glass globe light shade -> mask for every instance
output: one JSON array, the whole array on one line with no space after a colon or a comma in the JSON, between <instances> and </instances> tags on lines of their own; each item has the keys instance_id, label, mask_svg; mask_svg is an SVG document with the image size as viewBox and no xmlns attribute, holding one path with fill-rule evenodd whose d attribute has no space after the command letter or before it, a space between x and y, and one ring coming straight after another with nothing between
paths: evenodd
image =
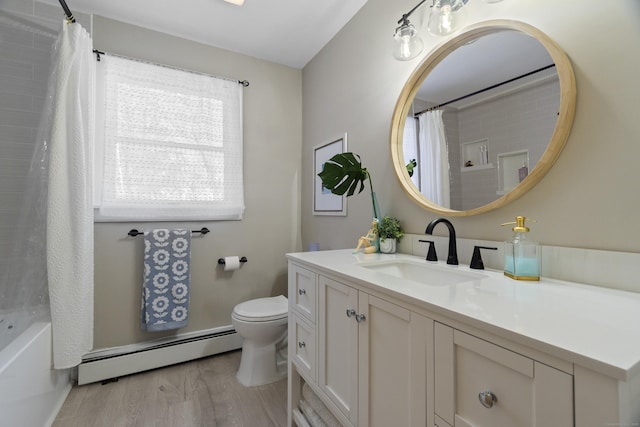
<instances>
[{"instance_id":1,"label":"glass globe light shade","mask_svg":"<svg viewBox=\"0 0 640 427\"><path fill-rule=\"evenodd\" d=\"M427 28L428 32L434 35L441 36L449 34L457 29L461 17L460 9L469 1L459 0L434 0L434 2L429 15Z\"/></svg>"},{"instance_id":2,"label":"glass globe light shade","mask_svg":"<svg viewBox=\"0 0 640 427\"><path fill-rule=\"evenodd\" d=\"M423 51L423 42L414 26L410 22L406 21L401 26L397 28L394 37L394 49L393 54L396 59L405 61L410 60L418 56Z\"/></svg>"}]
</instances>

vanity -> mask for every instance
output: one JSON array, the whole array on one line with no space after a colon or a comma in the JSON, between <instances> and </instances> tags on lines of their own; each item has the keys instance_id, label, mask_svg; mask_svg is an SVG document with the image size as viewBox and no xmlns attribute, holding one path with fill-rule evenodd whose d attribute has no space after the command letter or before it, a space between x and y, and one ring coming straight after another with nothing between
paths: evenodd
<instances>
[{"instance_id":1,"label":"vanity","mask_svg":"<svg viewBox=\"0 0 640 427\"><path fill-rule=\"evenodd\" d=\"M565 427L640 426L640 293L546 278L566 276L549 274L537 282L515 281L504 276L499 263L492 263L493 270L472 270L467 266L430 262L419 256L400 254L353 254L350 249L288 254L289 327L288 332L288 426L308 426L308 419L325 413L329 424L351 427L393 426L464 427ZM401 91L392 116L390 134L391 161L403 192L419 207L445 217L464 217L492 212L525 195L544 177L559 157L571 131L576 105L576 82L570 60L560 46L540 30L520 21L496 20L476 23L435 47L414 70ZM619 278L617 262L595 263L604 254L564 257L562 248L550 248L546 268L559 267L586 282L609 286ZM518 106L536 104L545 91L544 117L520 110ZM636 274L636 257L625 272L621 289L638 289L629 283ZM430 123L441 131L428 138L417 136L416 129L431 129ZM487 118L503 108L508 127ZM517 48L503 58L496 57L509 44ZM419 255L415 244L408 253Z\"/></svg>"},{"instance_id":2,"label":"vanity","mask_svg":"<svg viewBox=\"0 0 640 427\"><path fill-rule=\"evenodd\" d=\"M582 426L640 425L640 294L543 278L540 282L519 282L505 277L500 271L478 270L425 261L422 257L400 254L353 254L351 249L288 254L289 330L288 426L306 426L300 407L303 387L310 389L342 426L555 426Z\"/></svg>"}]
</instances>

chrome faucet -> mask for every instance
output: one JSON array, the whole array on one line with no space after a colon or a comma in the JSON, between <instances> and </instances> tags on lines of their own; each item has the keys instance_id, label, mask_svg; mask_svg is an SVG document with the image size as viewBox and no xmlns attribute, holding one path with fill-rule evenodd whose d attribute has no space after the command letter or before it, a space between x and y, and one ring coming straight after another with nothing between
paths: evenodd
<instances>
[{"instance_id":1,"label":"chrome faucet","mask_svg":"<svg viewBox=\"0 0 640 427\"><path fill-rule=\"evenodd\" d=\"M444 218L439 218L430 222L427 227L425 233L431 235L432 235L434 227L439 223L444 223L447 227L449 231L449 242L448 251L447 264L454 265L459 265L457 254L456 235L455 230L451 222Z\"/></svg>"}]
</instances>

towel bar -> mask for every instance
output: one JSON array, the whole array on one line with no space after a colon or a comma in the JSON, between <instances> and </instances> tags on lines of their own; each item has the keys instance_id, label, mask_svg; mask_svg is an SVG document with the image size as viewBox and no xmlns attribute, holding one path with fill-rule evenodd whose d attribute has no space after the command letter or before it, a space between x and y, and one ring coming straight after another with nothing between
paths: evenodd
<instances>
[{"instance_id":1,"label":"towel bar","mask_svg":"<svg viewBox=\"0 0 640 427\"><path fill-rule=\"evenodd\" d=\"M135 237L139 235L143 235L145 233L142 231L140 231L136 229L131 229L127 234L129 235L127 236ZM204 227L202 229L198 230L191 230L191 233L200 233L203 235L205 235L211 231L208 228Z\"/></svg>"}]
</instances>

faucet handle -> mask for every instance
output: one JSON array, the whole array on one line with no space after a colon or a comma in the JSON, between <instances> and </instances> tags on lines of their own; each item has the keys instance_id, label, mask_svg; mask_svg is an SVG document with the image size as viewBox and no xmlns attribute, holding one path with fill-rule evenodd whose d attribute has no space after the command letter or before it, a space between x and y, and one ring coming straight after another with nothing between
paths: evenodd
<instances>
[{"instance_id":1,"label":"faucet handle","mask_svg":"<svg viewBox=\"0 0 640 427\"><path fill-rule=\"evenodd\" d=\"M472 257L470 264L470 268L473 269L484 269L484 264L482 260L481 255L480 249L497 250L497 248L496 247L474 246L474 249Z\"/></svg>"},{"instance_id":2,"label":"faucet handle","mask_svg":"<svg viewBox=\"0 0 640 427\"><path fill-rule=\"evenodd\" d=\"M429 261L438 261L437 255L436 252L434 245L434 241L428 240L419 240L419 242L429 243L428 254L427 252L426 260Z\"/></svg>"}]
</instances>

